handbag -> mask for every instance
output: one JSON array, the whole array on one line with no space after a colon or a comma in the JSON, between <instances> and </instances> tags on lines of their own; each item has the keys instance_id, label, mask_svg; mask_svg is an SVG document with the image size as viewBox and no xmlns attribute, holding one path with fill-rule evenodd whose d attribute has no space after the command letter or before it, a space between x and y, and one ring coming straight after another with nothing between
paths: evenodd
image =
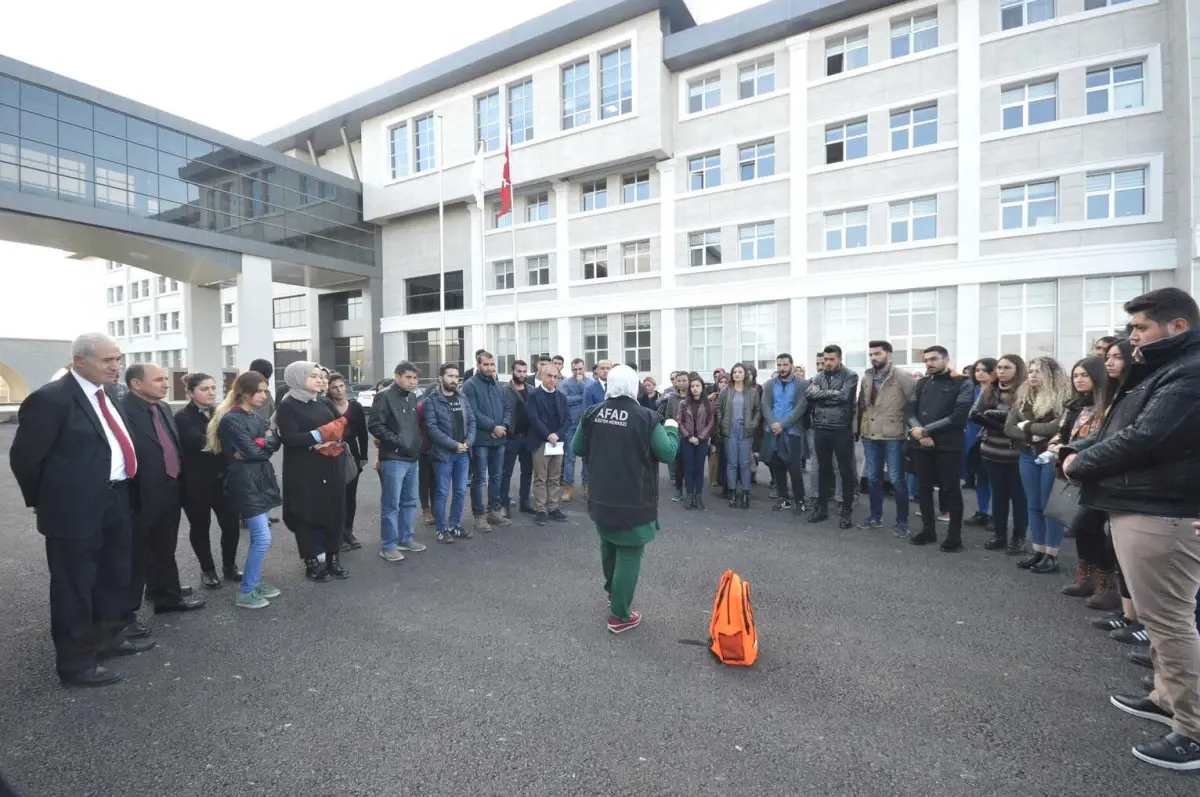
<instances>
[{"instance_id":1,"label":"handbag","mask_svg":"<svg viewBox=\"0 0 1200 797\"><path fill-rule=\"evenodd\" d=\"M1057 476L1043 511L1044 516L1066 527L1071 526L1079 511L1080 486Z\"/></svg>"}]
</instances>

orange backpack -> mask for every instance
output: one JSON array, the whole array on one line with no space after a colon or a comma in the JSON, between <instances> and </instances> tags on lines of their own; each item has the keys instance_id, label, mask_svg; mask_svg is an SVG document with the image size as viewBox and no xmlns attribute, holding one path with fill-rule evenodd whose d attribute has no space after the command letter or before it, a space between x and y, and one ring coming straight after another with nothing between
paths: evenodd
<instances>
[{"instance_id":1,"label":"orange backpack","mask_svg":"<svg viewBox=\"0 0 1200 797\"><path fill-rule=\"evenodd\" d=\"M727 570L722 576L713 606L713 612L709 631L711 652L723 663L728 665L749 666L755 662L758 652L757 634L750 599L750 585L732 570Z\"/></svg>"}]
</instances>

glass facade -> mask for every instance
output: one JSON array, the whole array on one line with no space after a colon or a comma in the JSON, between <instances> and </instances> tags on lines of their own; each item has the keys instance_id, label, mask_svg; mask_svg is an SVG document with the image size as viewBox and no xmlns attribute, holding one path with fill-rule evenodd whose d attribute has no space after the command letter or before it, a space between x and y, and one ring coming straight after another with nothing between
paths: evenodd
<instances>
[{"instance_id":1,"label":"glass facade","mask_svg":"<svg viewBox=\"0 0 1200 797\"><path fill-rule=\"evenodd\" d=\"M370 266L375 266L374 228L362 221L360 193L154 123L0 74L0 188L218 233Z\"/></svg>"}]
</instances>

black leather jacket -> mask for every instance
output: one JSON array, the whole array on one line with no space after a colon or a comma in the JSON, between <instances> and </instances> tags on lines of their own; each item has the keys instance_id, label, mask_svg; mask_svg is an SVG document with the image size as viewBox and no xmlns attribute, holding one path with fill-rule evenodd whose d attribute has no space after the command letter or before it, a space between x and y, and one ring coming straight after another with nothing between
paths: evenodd
<instances>
[{"instance_id":1,"label":"black leather jacket","mask_svg":"<svg viewBox=\"0 0 1200 797\"><path fill-rule=\"evenodd\" d=\"M857 407L858 374L842 365L835 371L822 371L810 383L818 389L807 396L811 408L812 428L826 430L853 430Z\"/></svg>"},{"instance_id":2,"label":"black leather jacket","mask_svg":"<svg viewBox=\"0 0 1200 797\"><path fill-rule=\"evenodd\" d=\"M393 460L416 461L422 448L421 426L417 416L417 400L414 393L402 390L395 384L376 394L368 417L368 428L371 434L379 439L379 461Z\"/></svg>"},{"instance_id":3,"label":"black leather jacket","mask_svg":"<svg viewBox=\"0 0 1200 797\"><path fill-rule=\"evenodd\" d=\"M934 443L933 449L941 451L961 449L964 443L965 429L972 404L974 389L971 380L953 374L948 370L939 374L924 377L916 382L913 393L906 406L907 429L923 428ZM912 450L920 450L924 448L909 435L908 442Z\"/></svg>"},{"instance_id":4,"label":"black leather jacket","mask_svg":"<svg viewBox=\"0 0 1200 797\"><path fill-rule=\"evenodd\" d=\"M1200 518L1200 329L1147 344L1139 348L1139 360L1129 365L1126 379L1098 432L1060 449L1060 457L1078 453L1066 475L1082 484L1080 501L1084 506L1104 511L1181 518Z\"/></svg>"}]
</instances>

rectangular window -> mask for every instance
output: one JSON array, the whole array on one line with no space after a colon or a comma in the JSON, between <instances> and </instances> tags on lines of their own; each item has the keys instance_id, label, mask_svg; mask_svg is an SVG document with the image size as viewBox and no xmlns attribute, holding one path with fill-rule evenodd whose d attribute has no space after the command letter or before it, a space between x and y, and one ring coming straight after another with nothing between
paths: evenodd
<instances>
[{"instance_id":1,"label":"rectangular window","mask_svg":"<svg viewBox=\"0 0 1200 797\"><path fill-rule=\"evenodd\" d=\"M689 233L689 262L691 267L718 265L722 263L721 244L721 236L719 229L702 231Z\"/></svg>"},{"instance_id":2,"label":"rectangular window","mask_svg":"<svg viewBox=\"0 0 1200 797\"><path fill-rule=\"evenodd\" d=\"M753 365L759 369L773 369L778 348L777 337L777 311L778 307L776 303L762 303L738 306L738 340L739 358L741 362Z\"/></svg>"},{"instance_id":3,"label":"rectangular window","mask_svg":"<svg viewBox=\"0 0 1200 797\"><path fill-rule=\"evenodd\" d=\"M1057 82L1054 78L1047 80L1006 88L1001 93L1001 105L1003 129L1007 130L1051 122L1057 120Z\"/></svg>"},{"instance_id":4,"label":"rectangular window","mask_svg":"<svg viewBox=\"0 0 1200 797\"><path fill-rule=\"evenodd\" d=\"M107 332L110 337L115 337L115 322L110 320L107 324Z\"/></svg>"},{"instance_id":5,"label":"rectangular window","mask_svg":"<svg viewBox=\"0 0 1200 797\"><path fill-rule=\"evenodd\" d=\"M160 275L157 279L157 287L156 289L158 294L165 294L167 291L167 278Z\"/></svg>"},{"instance_id":6,"label":"rectangular window","mask_svg":"<svg viewBox=\"0 0 1200 797\"><path fill-rule=\"evenodd\" d=\"M546 285L550 285L550 272L549 259L548 255L539 255L526 258L528 280L528 284L532 286Z\"/></svg>"},{"instance_id":7,"label":"rectangular window","mask_svg":"<svg viewBox=\"0 0 1200 797\"><path fill-rule=\"evenodd\" d=\"M1147 292L1146 275L1086 278L1084 282L1083 315L1084 334L1080 353L1086 352L1096 338L1112 334L1128 325L1129 315L1122 309L1126 302Z\"/></svg>"},{"instance_id":8,"label":"rectangular window","mask_svg":"<svg viewBox=\"0 0 1200 797\"><path fill-rule=\"evenodd\" d=\"M925 197L917 199L895 202L889 205L890 243L901 243L909 241L930 240L937 238L937 197Z\"/></svg>"},{"instance_id":9,"label":"rectangular window","mask_svg":"<svg viewBox=\"0 0 1200 797\"><path fill-rule=\"evenodd\" d=\"M1001 30L1009 30L1053 19L1055 15L1055 0L1001 0Z\"/></svg>"},{"instance_id":10,"label":"rectangular window","mask_svg":"<svg viewBox=\"0 0 1200 797\"><path fill-rule=\"evenodd\" d=\"M513 212L511 209L507 212L502 214L499 212L501 206L498 204L493 205L491 214L494 224L494 229L503 229L510 228L513 223Z\"/></svg>"},{"instance_id":11,"label":"rectangular window","mask_svg":"<svg viewBox=\"0 0 1200 797\"><path fill-rule=\"evenodd\" d=\"M531 222L544 221L550 219L550 213L548 197L548 192L543 192L531 195L526 200L526 222Z\"/></svg>"},{"instance_id":12,"label":"rectangular window","mask_svg":"<svg viewBox=\"0 0 1200 797\"><path fill-rule=\"evenodd\" d=\"M493 263L494 279L494 290L513 290L515 283L514 269L512 260L504 260Z\"/></svg>"},{"instance_id":13,"label":"rectangular window","mask_svg":"<svg viewBox=\"0 0 1200 797\"><path fill-rule=\"evenodd\" d=\"M607 179L601 179L582 183L582 209L584 212L601 209L607 207Z\"/></svg>"},{"instance_id":14,"label":"rectangular window","mask_svg":"<svg viewBox=\"0 0 1200 797\"><path fill-rule=\"evenodd\" d=\"M364 339L360 336L347 337L334 339L334 355L333 366L334 370L343 375L349 383L363 382L362 365L364 354Z\"/></svg>"},{"instance_id":15,"label":"rectangular window","mask_svg":"<svg viewBox=\"0 0 1200 797\"><path fill-rule=\"evenodd\" d=\"M419 173L433 170L437 163L436 140L436 121L434 115L429 115L414 121L414 137L415 171Z\"/></svg>"},{"instance_id":16,"label":"rectangular window","mask_svg":"<svg viewBox=\"0 0 1200 797\"><path fill-rule=\"evenodd\" d=\"M158 316L158 332L167 332L169 328L169 318L167 313L160 313Z\"/></svg>"},{"instance_id":17,"label":"rectangular window","mask_svg":"<svg viewBox=\"0 0 1200 797\"><path fill-rule=\"evenodd\" d=\"M651 349L652 341L651 314L646 312L624 314L622 318L624 363L633 366L639 373L645 373L652 370L652 362Z\"/></svg>"},{"instance_id":18,"label":"rectangular window","mask_svg":"<svg viewBox=\"0 0 1200 797\"><path fill-rule=\"evenodd\" d=\"M1042 182L1003 187L1000 197L1002 228L1006 230L1038 227L1056 224L1058 220L1057 191L1057 180L1051 180Z\"/></svg>"},{"instance_id":19,"label":"rectangular window","mask_svg":"<svg viewBox=\"0 0 1200 797\"><path fill-rule=\"evenodd\" d=\"M345 321L354 320L362 317L363 305L362 291L354 291L334 295L333 301L333 321Z\"/></svg>"},{"instance_id":20,"label":"rectangular window","mask_svg":"<svg viewBox=\"0 0 1200 797\"><path fill-rule=\"evenodd\" d=\"M1133 0L1085 0L1084 9L1087 10L1096 10L1108 7L1116 6L1127 2L1131 2Z\"/></svg>"},{"instance_id":21,"label":"rectangular window","mask_svg":"<svg viewBox=\"0 0 1200 797\"><path fill-rule=\"evenodd\" d=\"M151 294L150 280L148 278L141 280L141 292L143 298L149 298Z\"/></svg>"},{"instance_id":22,"label":"rectangular window","mask_svg":"<svg viewBox=\"0 0 1200 797\"><path fill-rule=\"evenodd\" d=\"M775 174L775 144L774 140L762 142L743 146L739 148L739 171L741 181L745 181L768 177Z\"/></svg>"},{"instance_id":23,"label":"rectangular window","mask_svg":"<svg viewBox=\"0 0 1200 797\"><path fill-rule=\"evenodd\" d=\"M609 358L609 347L608 320L607 316L593 316L582 318L582 340L583 358L585 362L585 369L589 371L594 367L596 363Z\"/></svg>"},{"instance_id":24,"label":"rectangular window","mask_svg":"<svg viewBox=\"0 0 1200 797\"><path fill-rule=\"evenodd\" d=\"M600 55L600 103L601 119L612 118L632 112L632 52L629 44Z\"/></svg>"},{"instance_id":25,"label":"rectangular window","mask_svg":"<svg viewBox=\"0 0 1200 797\"><path fill-rule=\"evenodd\" d=\"M1096 220L1142 216L1146 213L1146 168L1140 168L1122 170L1088 174L1086 180L1086 216L1088 220Z\"/></svg>"},{"instance_id":26,"label":"rectangular window","mask_svg":"<svg viewBox=\"0 0 1200 797\"><path fill-rule=\"evenodd\" d=\"M721 184L720 152L714 152L689 158L688 164L689 172L689 190L699 190L715 187Z\"/></svg>"},{"instance_id":27,"label":"rectangular window","mask_svg":"<svg viewBox=\"0 0 1200 797\"><path fill-rule=\"evenodd\" d=\"M898 20L893 21L891 27L891 58L897 58L938 47L939 38L937 10Z\"/></svg>"},{"instance_id":28,"label":"rectangular window","mask_svg":"<svg viewBox=\"0 0 1200 797\"><path fill-rule=\"evenodd\" d=\"M825 140L826 165L866 157L868 153L867 121L863 119L855 121L826 127Z\"/></svg>"},{"instance_id":29,"label":"rectangular window","mask_svg":"<svg viewBox=\"0 0 1200 797\"><path fill-rule=\"evenodd\" d=\"M457 367L461 375L464 368L463 355L463 327L446 328L444 355L440 331L436 329L407 332L407 346L408 360L417 368L421 381L428 384L436 380L441 364L448 363Z\"/></svg>"},{"instance_id":30,"label":"rectangular window","mask_svg":"<svg viewBox=\"0 0 1200 797\"><path fill-rule=\"evenodd\" d=\"M500 324L493 327L494 354L498 373L505 374L511 374L515 362L517 349L514 324Z\"/></svg>"},{"instance_id":31,"label":"rectangular window","mask_svg":"<svg viewBox=\"0 0 1200 797\"><path fill-rule=\"evenodd\" d=\"M179 331L181 326L181 316L180 311L172 311L170 314L170 327L171 331Z\"/></svg>"},{"instance_id":32,"label":"rectangular window","mask_svg":"<svg viewBox=\"0 0 1200 797\"><path fill-rule=\"evenodd\" d=\"M775 65L773 56L739 66L738 77L738 99L743 100L773 92L775 88Z\"/></svg>"},{"instance_id":33,"label":"rectangular window","mask_svg":"<svg viewBox=\"0 0 1200 797\"><path fill-rule=\"evenodd\" d=\"M119 320L116 322L117 328L117 337L125 337L125 320Z\"/></svg>"},{"instance_id":34,"label":"rectangular window","mask_svg":"<svg viewBox=\"0 0 1200 797\"><path fill-rule=\"evenodd\" d=\"M439 312L441 308L439 299L440 281L439 273L405 279L406 313L411 314ZM445 272L445 306L447 310L461 310L464 306L463 270Z\"/></svg>"},{"instance_id":35,"label":"rectangular window","mask_svg":"<svg viewBox=\"0 0 1200 797\"><path fill-rule=\"evenodd\" d=\"M225 345L223 348L223 369L236 370L237 366L237 349L236 345Z\"/></svg>"},{"instance_id":36,"label":"rectangular window","mask_svg":"<svg viewBox=\"0 0 1200 797\"><path fill-rule=\"evenodd\" d=\"M500 102L499 91L494 91L475 99L476 146L481 143L486 151L498 151L501 147Z\"/></svg>"},{"instance_id":37,"label":"rectangular window","mask_svg":"<svg viewBox=\"0 0 1200 797\"><path fill-rule=\"evenodd\" d=\"M130 283L130 300L136 300L141 298L140 285L138 282L135 281Z\"/></svg>"},{"instance_id":38,"label":"rectangular window","mask_svg":"<svg viewBox=\"0 0 1200 797\"><path fill-rule=\"evenodd\" d=\"M1004 284L999 286L998 297L998 353L1017 353L1027 361L1039 356L1055 356L1057 282L1051 281L1024 284Z\"/></svg>"},{"instance_id":39,"label":"rectangular window","mask_svg":"<svg viewBox=\"0 0 1200 797\"><path fill-rule=\"evenodd\" d=\"M720 106L721 100L720 74L713 74L694 79L688 82L688 114L695 113Z\"/></svg>"},{"instance_id":40,"label":"rectangular window","mask_svg":"<svg viewBox=\"0 0 1200 797\"><path fill-rule=\"evenodd\" d=\"M825 340L842 346L845 365L849 368L865 368L867 363L868 323L868 301L866 296L825 298L824 304Z\"/></svg>"},{"instance_id":41,"label":"rectangular window","mask_svg":"<svg viewBox=\"0 0 1200 797\"><path fill-rule=\"evenodd\" d=\"M710 373L722 365L723 327L723 310L719 307L689 309L689 366L703 373Z\"/></svg>"},{"instance_id":42,"label":"rectangular window","mask_svg":"<svg viewBox=\"0 0 1200 797\"><path fill-rule=\"evenodd\" d=\"M830 76L866 66L868 62L868 42L866 30L850 33L840 37L826 39L826 75Z\"/></svg>"},{"instance_id":43,"label":"rectangular window","mask_svg":"<svg viewBox=\"0 0 1200 797\"><path fill-rule=\"evenodd\" d=\"M304 326L306 321L305 298L302 294L293 296L276 298L273 301L273 328L278 329Z\"/></svg>"},{"instance_id":44,"label":"rectangular window","mask_svg":"<svg viewBox=\"0 0 1200 797\"><path fill-rule=\"evenodd\" d=\"M603 247L585 249L581 252L584 280L608 278L607 248Z\"/></svg>"},{"instance_id":45,"label":"rectangular window","mask_svg":"<svg viewBox=\"0 0 1200 797\"><path fill-rule=\"evenodd\" d=\"M825 231L825 251L837 251L845 249L859 248L867 246L868 238L868 217L866 208L825 213L824 227Z\"/></svg>"},{"instance_id":46,"label":"rectangular window","mask_svg":"<svg viewBox=\"0 0 1200 797\"><path fill-rule=\"evenodd\" d=\"M648 200L650 196L650 178L649 171L640 171L635 173L626 174L622 176L622 203L627 204Z\"/></svg>"},{"instance_id":47,"label":"rectangular window","mask_svg":"<svg viewBox=\"0 0 1200 797\"><path fill-rule=\"evenodd\" d=\"M527 340L527 349L530 354L530 361L534 362L539 359L547 359L551 358L550 349L550 322L546 320L527 322L526 326Z\"/></svg>"},{"instance_id":48,"label":"rectangular window","mask_svg":"<svg viewBox=\"0 0 1200 797\"><path fill-rule=\"evenodd\" d=\"M891 151L899 151L936 144L938 139L938 104L934 103L922 107L893 112L890 118Z\"/></svg>"},{"instance_id":49,"label":"rectangular window","mask_svg":"<svg viewBox=\"0 0 1200 797\"><path fill-rule=\"evenodd\" d=\"M894 348L893 360L897 365L914 366L921 365L924 349L937 343L937 291L930 290L888 294L888 331L887 338Z\"/></svg>"},{"instance_id":50,"label":"rectangular window","mask_svg":"<svg viewBox=\"0 0 1200 797\"><path fill-rule=\"evenodd\" d=\"M561 72L562 116L562 129L567 130L591 123L589 60L584 59L574 64L562 67Z\"/></svg>"},{"instance_id":51,"label":"rectangular window","mask_svg":"<svg viewBox=\"0 0 1200 797\"><path fill-rule=\"evenodd\" d=\"M234 303L224 303L222 310L223 324L230 325L234 324Z\"/></svg>"},{"instance_id":52,"label":"rectangular window","mask_svg":"<svg viewBox=\"0 0 1200 797\"><path fill-rule=\"evenodd\" d=\"M508 119L512 145L532 140L534 136L533 91L533 83L531 79L527 79L508 87L507 91L508 99Z\"/></svg>"},{"instance_id":53,"label":"rectangular window","mask_svg":"<svg viewBox=\"0 0 1200 797\"><path fill-rule=\"evenodd\" d=\"M775 258L775 226L773 221L768 221L739 226L738 230L739 244L739 257L741 261L749 261Z\"/></svg>"},{"instance_id":54,"label":"rectangular window","mask_svg":"<svg viewBox=\"0 0 1200 797\"><path fill-rule=\"evenodd\" d=\"M633 242L622 244L622 256L623 274L628 274L648 273L652 271L650 252L650 244L648 240Z\"/></svg>"},{"instance_id":55,"label":"rectangular window","mask_svg":"<svg viewBox=\"0 0 1200 797\"><path fill-rule=\"evenodd\" d=\"M1089 115L1143 107L1145 99L1144 82L1144 63L1135 63L1089 70L1086 77L1086 108Z\"/></svg>"},{"instance_id":56,"label":"rectangular window","mask_svg":"<svg viewBox=\"0 0 1200 797\"><path fill-rule=\"evenodd\" d=\"M175 292L179 290L179 281L172 279L170 282L170 292Z\"/></svg>"},{"instance_id":57,"label":"rectangular window","mask_svg":"<svg viewBox=\"0 0 1200 797\"><path fill-rule=\"evenodd\" d=\"M136 336L141 334L141 321L140 317L133 317L132 320L132 334Z\"/></svg>"}]
</instances>

